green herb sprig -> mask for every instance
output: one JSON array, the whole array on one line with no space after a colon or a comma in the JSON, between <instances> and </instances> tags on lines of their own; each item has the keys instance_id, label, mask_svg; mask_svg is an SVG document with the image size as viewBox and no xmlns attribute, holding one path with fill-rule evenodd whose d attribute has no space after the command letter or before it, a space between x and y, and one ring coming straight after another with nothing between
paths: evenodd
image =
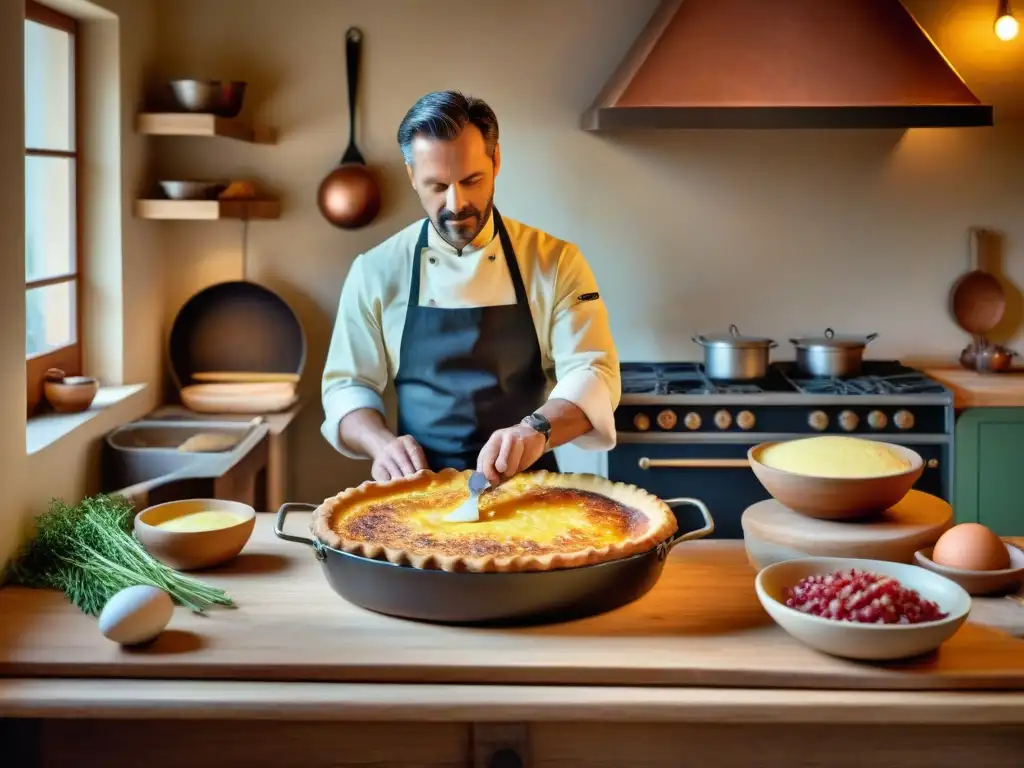
<instances>
[{"instance_id":1,"label":"green herb sprig","mask_svg":"<svg viewBox=\"0 0 1024 768\"><path fill-rule=\"evenodd\" d=\"M224 591L182 574L152 557L129 531L133 516L133 505L123 497L101 494L85 499L72 507L59 499L52 500L47 512L37 517L35 533L9 569L10 583L39 588L52 588L62 591L70 601L86 614L97 616L112 596L126 587L147 584L166 591L173 600L196 613L201 613L210 605L235 606L232 600Z\"/></svg>"}]
</instances>

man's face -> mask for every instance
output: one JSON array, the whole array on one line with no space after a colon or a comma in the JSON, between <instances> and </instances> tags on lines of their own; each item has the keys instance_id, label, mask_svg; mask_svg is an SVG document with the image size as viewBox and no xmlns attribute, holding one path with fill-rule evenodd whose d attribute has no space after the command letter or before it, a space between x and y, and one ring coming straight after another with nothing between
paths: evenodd
<instances>
[{"instance_id":1,"label":"man's face","mask_svg":"<svg viewBox=\"0 0 1024 768\"><path fill-rule=\"evenodd\" d=\"M483 135L474 125L467 125L457 139L446 141L417 136L412 143L412 164L407 167L410 180L425 211L439 234L455 248L461 249L468 245L482 229L491 213L496 176L500 165L500 153L496 147L493 161L486 153Z\"/></svg>"}]
</instances>

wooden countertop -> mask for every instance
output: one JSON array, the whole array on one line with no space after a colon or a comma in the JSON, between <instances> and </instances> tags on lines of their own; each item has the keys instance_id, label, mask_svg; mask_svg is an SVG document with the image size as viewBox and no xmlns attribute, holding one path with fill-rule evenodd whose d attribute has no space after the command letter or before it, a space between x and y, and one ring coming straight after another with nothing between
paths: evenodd
<instances>
[{"instance_id":1,"label":"wooden countertop","mask_svg":"<svg viewBox=\"0 0 1024 768\"><path fill-rule=\"evenodd\" d=\"M894 665L861 664L828 657L791 640L762 610L753 591L753 575L740 542L694 542L675 549L656 588L636 603L608 614L574 622L522 629L469 629L422 624L371 613L351 605L331 591L312 552L303 545L282 542L273 536L270 516L260 516L252 541L232 565L200 577L228 590L240 607L197 617L178 607L169 629L148 649L127 651L101 637L94 619L80 613L55 592L12 587L0 590L0 678L60 678L61 687L78 680L169 681L194 680L281 683L281 700L289 698L290 684L345 683L459 687L472 684L554 686L567 685L664 686L874 690L1011 689L1024 692L1024 642L1006 633L1024 634L1024 608L1007 599L977 600L970 622L932 658ZM304 533L306 515L291 515L288 529Z\"/></svg>"},{"instance_id":2,"label":"wooden countertop","mask_svg":"<svg viewBox=\"0 0 1024 768\"><path fill-rule=\"evenodd\" d=\"M1004 373L982 374L960 368L924 368L923 372L951 389L955 396L955 407L959 409L983 407L1013 407L1024 406L1024 370L1012 370Z\"/></svg>"}]
</instances>

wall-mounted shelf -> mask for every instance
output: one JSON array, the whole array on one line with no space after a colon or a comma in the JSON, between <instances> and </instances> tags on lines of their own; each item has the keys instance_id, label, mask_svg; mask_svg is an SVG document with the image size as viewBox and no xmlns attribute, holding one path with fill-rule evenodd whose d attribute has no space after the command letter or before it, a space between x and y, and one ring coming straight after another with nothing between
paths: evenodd
<instances>
[{"instance_id":1,"label":"wall-mounted shelf","mask_svg":"<svg viewBox=\"0 0 1024 768\"><path fill-rule=\"evenodd\" d=\"M136 119L136 129L138 133L155 136L224 137L253 143L272 144L276 142L276 131L269 128L252 126L238 119L230 119L204 113L140 113Z\"/></svg>"},{"instance_id":2,"label":"wall-mounted shelf","mask_svg":"<svg viewBox=\"0 0 1024 768\"><path fill-rule=\"evenodd\" d=\"M135 217L153 220L190 220L259 219L266 220L279 218L281 210L280 200L268 199L176 200L154 199L135 200Z\"/></svg>"}]
</instances>

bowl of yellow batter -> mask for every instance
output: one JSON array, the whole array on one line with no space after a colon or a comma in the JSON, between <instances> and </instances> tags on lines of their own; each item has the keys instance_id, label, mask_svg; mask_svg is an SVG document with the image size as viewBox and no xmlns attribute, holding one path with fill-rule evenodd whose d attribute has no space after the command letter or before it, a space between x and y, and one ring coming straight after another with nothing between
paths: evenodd
<instances>
[{"instance_id":1,"label":"bowl of yellow batter","mask_svg":"<svg viewBox=\"0 0 1024 768\"><path fill-rule=\"evenodd\" d=\"M134 521L134 532L143 547L155 558L177 570L197 570L221 565L237 556L248 542L255 526L255 512L252 507L239 502L217 499L188 499L169 502L149 507L138 513Z\"/></svg>"},{"instance_id":2,"label":"bowl of yellow batter","mask_svg":"<svg viewBox=\"0 0 1024 768\"><path fill-rule=\"evenodd\" d=\"M751 468L766 490L779 502L796 512L819 519L853 519L873 516L895 505L908 493L920 477L924 468L922 456L906 447L880 441L849 436L823 435L786 441L763 443L751 448L747 453Z\"/></svg>"}]
</instances>

